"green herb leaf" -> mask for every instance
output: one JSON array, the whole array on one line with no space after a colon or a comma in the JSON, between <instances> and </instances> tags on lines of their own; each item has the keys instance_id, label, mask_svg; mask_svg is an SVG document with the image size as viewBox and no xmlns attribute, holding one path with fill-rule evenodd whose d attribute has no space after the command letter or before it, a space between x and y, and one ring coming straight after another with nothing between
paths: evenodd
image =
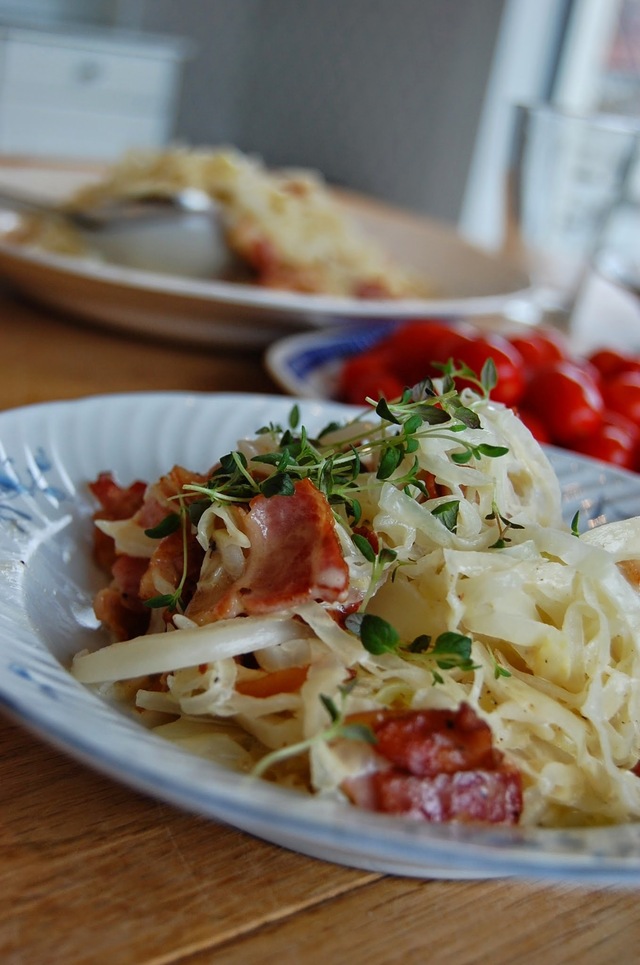
<instances>
[{"instance_id":1,"label":"green herb leaf","mask_svg":"<svg viewBox=\"0 0 640 965\"><path fill-rule=\"evenodd\" d=\"M300 413L299 407L296 403L292 408L289 414L288 422L291 429L294 429L299 425Z\"/></svg>"},{"instance_id":2,"label":"green herb leaf","mask_svg":"<svg viewBox=\"0 0 640 965\"><path fill-rule=\"evenodd\" d=\"M379 552L377 557L379 564L383 566L393 562L397 559L397 552L389 547L383 547Z\"/></svg>"},{"instance_id":3,"label":"green herb leaf","mask_svg":"<svg viewBox=\"0 0 640 965\"><path fill-rule=\"evenodd\" d=\"M173 533L180 527L181 519L180 515L176 513L170 513L159 523L154 527L144 530L145 535L153 539L161 539Z\"/></svg>"},{"instance_id":4,"label":"green herb leaf","mask_svg":"<svg viewBox=\"0 0 640 965\"><path fill-rule=\"evenodd\" d=\"M405 403L410 401L417 402L424 400L426 398L432 398L436 396L436 392L432 380L428 377L426 377L411 388L406 399L403 397L402 401Z\"/></svg>"},{"instance_id":5,"label":"green herb leaf","mask_svg":"<svg viewBox=\"0 0 640 965\"><path fill-rule=\"evenodd\" d=\"M375 552L368 539L363 535L355 532L352 536L352 541L367 561L373 564L375 562L376 556Z\"/></svg>"},{"instance_id":6,"label":"green herb leaf","mask_svg":"<svg viewBox=\"0 0 640 965\"><path fill-rule=\"evenodd\" d=\"M483 455L495 458L505 455L509 452L508 448L504 447L487 444L483 443L477 446L477 452Z\"/></svg>"},{"instance_id":7,"label":"green herb leaf","mask_svg":"<svg viewBox=\"0 0 640 965\"><path fill-rule=\"evenodd\" d=\"M410 644L408 648L410 653L423 653L427 652L431 644L431 636L426 634L421 634L414 639Z\"/></svg>"},{"instance_id":8,"label":"green herb leaf","mask_svg":"<svg viewBox=\"0 0 640 965\"><path fill-rule=\"evenodd\" d=\"M413 438L408 438L405 444L405 449L407 454L411 454L417 451L419 447L419 443L417 439Z\"/></svg>"},{"instance_id":9,"label":"green herb leaf","mask_svg":"<svg viewBox=\"0 0 640 965\"><path fill-rule=\"evenodd\" d=\"M377 403L375 410L378 415L383 419L393 424L401 425L400 421L395 417L391 411L387 402L383 397Z\"/></svg>"},{"instance_id":10,"label":"green herb leaf","mask_svg":"<svg viewBox=\"0 0 640 965\"><path fill-rule=\"evenodd\" d=\"M206 499L199 499L189 503L187 509L189 519L192 525L197 527L204 512L211 504L210 500Z\"/></svg>"},{"instance_id":11,"label":"green herb leaf","mask_svg":"<svg viewBox=\"0 0 640 965\"><path fill-rule=\"evenodd\" d=\"M459 510L459 500L452 500L445 503L441 503L431 511L433 516L439 519L448 530L455 533L457 529L457 525Z\"/></svg>"},{"instance_id":12,"label":"green herb leaf","mask_svg":"<svg viewBox=\"0 0 640 965\"><path fill-rule=\"evenodd\" d=\"M341 424L335 421L332 421L322 428L318 434L318 439L321 440L324 436L329 434L343 427Z\"/></svg>"},{"instance_id":13,"label":"green herb leaf","mask_svg":"<svg viewBox=\"0 0 640 965\"><path fill-rule=\"evenodd\" d=\"M420 429L423 421L419 414L414 414L405 421L403 425L403 434L407 436L411 435Z\"/></svg>"},{"instance_id":14,"label":"green herb leaf","mask_svg":"<svg viewBox=\"0 0 640 965\"><path fill-rule=\"evenodd\" d=\"M360 502L356 499L352 499L346 503L347 509L353 517L353 521L354 525L358 524L361 518L362 514L362 508Z\"/></svg>"},{"instance_id":15,"label":"green herb leaf","mask_svg":"<svg viewBox=\"0 0 640 965\"><path fill-rule=\"evenodd\" d=\"M430 406L424 406L420 408L420 414L424 422L430 425L437 425L452 421L449 413L442 408L435 405Z\"/></svg>"},{"instance_id":16,"label":"green herb leaf","mask_svg":"<svg viewBox=\"0 0 640 965\"><path fill-rule=\"evenodd\" d=\"M456 406L454 411L455 418L466 428L477 429L482 427L477 413L465 406Z\"/></svg>"},{"instance_id":17,"label":"green herb leaf","mask_svg":"<svg viewBox=\"0 0 640 965\"><path fill-rule=\"evenodd\" d=\"M341 724L339 732L339 736L344 739L364 742L372 745L377 743L377 739L371 728L364 724L356 723Z\"/></svg>"},{"instance_id":18,"label":"green herb leaf","mask_svg":"<svg viewBox=\"0 0 640 965\"><path fill-rule=\"evenodd\" d=\"M277 495L292 496L296 490L291 476L285 473L276 472L261 483L260 487L260 491L264 496L269 497Z\"/></svg>"},{"instance_id":19,"label":"green herb leaf","mask_svg":"<svg viewBox=\"0 0 640 965\"><path fill-rule=\"evenodd\" d=\"M360 628L360 638L363 645L368 652L378 655L387 652L396 650L400 640L398 633L386 620L373 614L364 613Z\"/></svg>"},{"instance_id":20,"label":"green herb leaf","mask_svg":"<svg viewBox=\"0 0 640 965\"><path fill-rule=\"evenodd\" d=\"M492 357L486 359L481 371L480 380L482 386L487 394L498 384L498 378L495 363Z\"/></svg>"},{"instance_id":21,"label":"green herb leaf","mask_svg":"<svg viewBox=\"0 0 640 965\"><path fill-rule=\"evenodd\" d=\"M403 453L399 447L388 447L383 454L375 477L382 480L389 478L396 469L401 461Z\"/></svg>"},{"instance_id":22,"label":"green herb leaf","mask_svg":"<svg viewBox=\"0 0 640 965\"><path fill-rule=\"evenodd\" d=\"M461 465L469 463L473 457L473 452L469 449L462 452L457 452L451 453L450 457L454 463Z\"/></svg>"},{"instance_id":23,"label":"green herb leaf","mask_svg":"<svg viewBox=\"0 0 640 965\"><path fill-rule=\"evenodd\" d=\"M449 669L458 668L464 671L473 670L475 666L471 660L472 641L469 637L452 631L448 631L439 635L435 642L431 652L436 659L437 666L441 669Z\"/></svg>"},{"instance_id":24,"label":"green herb leaf","mask_svg":"<svg viewBox=\"0 0 640 965\"><path fill-rule=\"evenodd\" d=\"M323 694L320 694L320 699L328 713L333 723L340 718L340 713L333 700L329 697Z\"/></svg>"},{"instance_id":25,"label":"green herb leaf","mask_svg":"<svg viewBox=\"0 0 640 965\"><path fill-rule=\"evenodd\" d=\"M144 605L150 608L160 608L173 607L177 601L175 594L164 594L155 596L144 601Z\"/></svg>"}]
</instances>

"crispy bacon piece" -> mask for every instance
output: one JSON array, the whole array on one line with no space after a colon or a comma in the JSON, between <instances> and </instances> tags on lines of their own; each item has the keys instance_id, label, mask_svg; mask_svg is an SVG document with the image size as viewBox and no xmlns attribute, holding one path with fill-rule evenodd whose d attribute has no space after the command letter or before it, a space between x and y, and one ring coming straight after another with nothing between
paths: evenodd
<instances>
[{"instance_id":1,"label":"crispy bacon piece","mask_svg":"<svg viewBox=\"0 0 640 965\"><path fill-rule=\"evenodd\" d=\"M157 525L166 517L168 513L177 511L177 504L174 497L181 494L186 502L199 498L194 494L185 494L183 490L184 485L190 483L205 483L208 477L191 471L181 466L176 465L168 472L147 488L144 500L135 516L135 520L143 529L152 528Z\"/></svg>"},{"instance_id":2,"label":"crispy bacon piece","mask_svg":"<svg viewBox=\"0 0 640 965\"><path fill-rule=\"evenodd\" d=\"M123 487L118 484L110 472L104 472L99 474L95 481L89 484L89 489L100 504L101 509L95 514L95 518L118 520L130 518L142 505L147 483L138 480L127 487Z\"/></svg>"},{"instance_id":3,"label":"crispy bacon piece","mask_svg":"<svg viewBox=\"0 0 640 965\"><path fill-rule=\"evenodd\" d=\"M109 472L102 472L88 488L100 504L100 508L93 515L93 519L120 520L127 519L134 515L142 506L147 484L141 481L136 481L127 487L120 486ZM110 572L115 559L114 540L94 526L93 541L93 557L98 566L105 572Z\"/></svg>"},{"instance_id":4,"label":"crispy bacon piece","mask_svg":"<svg viewBox=\"0 0 640 965\"><path fill-rule=\"evenodd\" d=\"M445 822L480 822L510 824L517 824L522 808L522 796L519 773L514 769L461 771L453 774L440 774L430 778L420 778L392 769L373 775L376 804L376 810L403 815L410 818L436 823Z\"/></svg>"},{"instance_id":5,"label":"crispy bacon piece","mask_svg":"<svg viewBox=\"0 0 640 965\"><path fill-rule=\"evenodd\" d=\"M182 574L183 548L181 532L162 539L150 560L116 553L113 538L94 527L94 557L99 566L113 577L111 585L98 592L94 602L95 615L108 627L117 639L122 640L145 633L149 625L150 611L142 602L158 594L152 578L158 574L173 587L177 586ZM94 513L94 519L122 520L131 519L143 529L155 527L171 512L176 512L176 504L171 498L182 493L185 482L206 481L206 476L195 474L180 466L175 466L151 486L139 480L127 487L120 486L109 472L101 473L88 487L100 504L100 508ZM183 596L187 599L195 588L203 553L193 537L188 546L189 575ZM198 497L186 495L187 500Z\"/></svg>"},{"instance_id":6,"label":"crispy bacon piece","mask_svg":"<svg viewBox=\"0 0 640 965\"><path fill-rule=\"evenodd\" d=\"M446 486L437 482L435 475L431 472L425 470L421 470L418 475L418 478L424 483L430 498L435 498L451 494L450 491Z\"/></svg>"},{"instance_id":7,"label":"crispy bacon piece","mask_svg":"<svg viewBox=\"0 0 640 965\"><path fill-rule=\"evenodd\" d=\"M410 714L395 715L388 712L382 714L382 719L373 723L373 730L376 735L378 752L393 764L421 777L481 768L492 769L501 756L493 748L491 728L465 703L456 711L434 709L414 711Z\"/></svg>"},{"instance_id":8,"label":"crispy bacon piece","mask_svg":"<svg viewBox=\"0 0 640 965\"><path fill-rule=\"evenodd\" d=\"M131 610L142 610L142 605L140 598L140 583L148 565L148 560L144 558L134 557L124 554L119 554L112 567L112 574L115 582L119 589L125 605Z\"/></svg>"},{"instance_id":9,"label":"crispy bacon piece","mask_svg":"<svg viewBox=\"0 0 640 965\"><path fill-rule=\"evenodd\" d=\"M184 563L184 548L182 531L178 530L159 540L158 545L149 560L145 560L145 570L140 582L139 593L142 600L148 600L162 592L155 578L159 577L163 584L168 584L173 590L179 585L182 575ZM182 595L183 600L189 600L195 590L204 552L194 535L189 534L187 540L187 577Z\"/></svg>"},{"instance_id":10,"label":"crispy bacon piece","mask_svg":"<svg viewBox=\"0 0 640 965\"><path fill-rule=\"evenodd\" d=\"M244 516L243 525L251 544L243 573L219 599L213 587L213 606L208 613L200 602L199 623L243 615L268 613L308 601L336 602L345 599L348 589L348 569L340 548L329 503L308 479L296 482L294 495L258 496L251 500L248 513Z\"/></svg>"},{"instance_id":11,"label":"crispy bacon piece","mask_svg":"<svg viewBox=\"0 0 640 965\"><path fill-rule=\"evenodd\" d=\"M457 711L439 710L421 710L405 712L382 711L357 716L358 722L368 724L376 735L375 768L345 782L343 789L353 803L371 810L403 814L408 817L432 822L471 821L516 824L522 810L522 785L520 773L506 762L502 754L493 747L491 730L468 705L462 704Z\"/></svg>"},{"instance_id":12,"label":"crispy bacon piece","mask_svg":"<svg viewBox=\"0 0 640 965\"><path fill-rule=\"evenodd\" d=\"M141 602L139 596L140 581L148 565L148 560L137 558L122 554L116 558L112 568L113 578L112 583L98 592L94 600L94 611L98 619L107 626L118 640L124 640L145 633L149 625L150 611Z\"/></svg>"},{"instance_id":13,"label":"crispy bacon piece","mask_svg":"<svg viewBox=\"0 0 640 965\"><path fill-rule=\"evenodd\" d=\"M94 611L96 616L110 631L115 639L119 641L131 639L136 636L145 634L148 628L150 616L150 612L136 612L126 606L117 587L113 585L99 590L94 600Z\"/></svg>"}]
</instances>

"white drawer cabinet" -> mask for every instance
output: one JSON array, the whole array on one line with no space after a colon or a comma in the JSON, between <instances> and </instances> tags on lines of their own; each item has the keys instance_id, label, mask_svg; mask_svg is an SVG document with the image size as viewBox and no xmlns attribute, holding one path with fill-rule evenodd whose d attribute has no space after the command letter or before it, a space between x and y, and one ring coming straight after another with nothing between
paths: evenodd
<instances>
[{"instance_id":1,"label":"white drawer cabinet","mask_svg":"<svg viewBox=\"0 0 640 965\"><path fill-rule=\"evenodd\" d=\"M7 29L0 31L0 152L14 154L26 154L65 158L113 159L130 147L161 146L172 136L183 61L187 49L178 41L137 41L101 35L54 33Z\"/></svg>"}]
</instances>

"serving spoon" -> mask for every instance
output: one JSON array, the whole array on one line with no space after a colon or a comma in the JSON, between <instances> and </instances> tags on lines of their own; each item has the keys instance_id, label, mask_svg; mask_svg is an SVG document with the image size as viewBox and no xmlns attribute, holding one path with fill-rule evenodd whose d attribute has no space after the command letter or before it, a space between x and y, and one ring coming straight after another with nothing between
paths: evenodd
<instances>
[{"instance_id":1,"label":"serving spoon","mask_svg":"<svg viewBox=\"0 0 640 965\"><path fill-rule=\"evenodd\" d=\"M133 226L143 221L180 218L185 213L211 213L218 207L207 193L198 189L188 188L176 191L168 195L152 195L136 198L112 199L89 208L76 209L64 207L50 200L33 194L6 188L0 185L0 205L20 213L25 213L60 219L83 231L96 232Z\"/></svg>"},{"instance_id":2,"label":"serving spoon","mask_svg":"<svg viewBox=\"0 0 640 965\"><path fill-rule=\"evenodd\" d=\"M0 207L21 214L35 214L65 223L80 234L89 252L98 255L106 261L132 268L198 278L220 277L234 268L236 261L226 242L223 215L217 203L204 191L191 188L182 189L168 195L153 195L127 199L112 199L89 208L73 209L36 195L0 186Z\"/></svg>"}]
</instances>

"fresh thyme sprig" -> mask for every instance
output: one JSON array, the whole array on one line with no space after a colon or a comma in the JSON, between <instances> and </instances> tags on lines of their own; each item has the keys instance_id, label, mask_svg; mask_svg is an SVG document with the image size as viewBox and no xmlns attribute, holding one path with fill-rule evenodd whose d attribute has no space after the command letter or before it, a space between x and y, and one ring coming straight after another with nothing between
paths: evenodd
<instances>
[{"instance_id":1,"label":"fresh thyme sprig","mask_svg":"<svg viewBox=\"0 0 640 965\"><path fill-rule=\"evenodd\" d=\"M371 463L375 465L375 475L378 480L389 480L400 489L417 491L428 497L416 452L422 439L429 435L455 442L457 449L449 454L452 461L461 464L484 457L496 458L509 451L504 447L472 442L459 434L464 430L481 428L479 417L473 409L463 404L455 385L454 376L460 374L472 382L472 373L465 366L445 373L439 393L430 379L425 379L412 388L405 389L400 399L394 402L367 400L379 417L379 423L367 427L364 441L362 421L352 422L353 434L351 438L341 435L341 443L331 446L324 440L336 427L333 423L311 440L304 426L298 428L299 410L294 405L286 430L272 423L259 432L273 436L274 449L252 457L250 465L242 452L231 452L224 456L206 484L188 484L184 490L224 504L245 503L255 496L292 495L297 480L309 478L334 506L343 505L348 515L357 523L361 512L359 496L363 486L361 475ZM488 394L492 369L486 365L480 380L473 378L481 391Z\"/></svg>"},{"instance_id":2,"label":"fresh thyme sprig","mask_svg":"<svg viewBox=\"0 0 640 965\"><path fill-rule=\"evenodd\" d=\"M450 453L451 460L460 465L485 456L495 458L508 453L507 447L495 446L485 443L475 444L457 435L466 429L481 429L480 420L476 412L462 403L452 375L447 373L443 379L442 392L436 395L432 380L427 379L410 389L406 389L398 402L389 402L383 398L376 402L371 399L366 400L375 407L375 411L385 422L401 426L402 434L413 448L404 447L403 455L416 449L418 439L427 435L456 442L463 451ZM468 368L452 369L454 375L463 374L470 379L473 374Z\"/></svg>"},{"instance_id":3,"label":"fresh thyme sprig","mask_svg":"<svg viewBox=\"0 0 640 965\"><path fill-rule=\"evenodd\" d=\"M498 531L498 538L489 548L503 548L512 540L506 535L509 530L523 530L524 526L516 523L510 520L500 513L494 501L492 504L492 512L485 517L486 521L495 521Z\"/></svg>"},{"instance_id":4,"label":"fresh thyme sprig","mask_svg":"<svg viewBox=\"0 0 640 965\"><path fill-rule=\"evenodd\" d=\"M493 358L489 356L484 363L479 377L472 369L462 362L455 363L454 359L450 359L445 363L433 363L436 367L442 370L445 380L449 379L453 382L457 378L461 378L476 387L484 398L488 398L491 392L498 384L497 370Z\"/></svg>"},{"instance_id":5,"label":"fresh thyme sprig","mask_svg":"<svg viewBox=\"0 0 640 965\"><path fill-rule=\"evenodd\" d=\"M457 669L467 672L478 668L471 658L472 641L468 636L452 631L442 632L434 641L430 635L422 634L409 642L403 641L394 627L386 620L374 614L359 612L348 615L345 622L346 628L360 638L365 649L375 655L391 652L396 653L404 659L426 665L431 672L434 683L443 683L444 679L439 671Z\"/></svg>"},{"instance_id":6,"label":"fresh thyme sprig","mask_svg":"<svg viewBox=\"0 0 640 965\"><path fill-rule=\"evenodd\" d=\"M321 743L329 743L338 739L354 740L372 744L376 744L376 738L372 730L364 724L353 722L349 723L345 721L345 710L347 697L355 684L354 680L338 688L341 702L339 708L331 697L321 694L320 698L330 718L330 722L328 726L318 733L306 739L268 753L255 765L251 772L253 777L261 777L273 766L283 761L309 751L315 746Z\"/></svg>"}]
</instances>

